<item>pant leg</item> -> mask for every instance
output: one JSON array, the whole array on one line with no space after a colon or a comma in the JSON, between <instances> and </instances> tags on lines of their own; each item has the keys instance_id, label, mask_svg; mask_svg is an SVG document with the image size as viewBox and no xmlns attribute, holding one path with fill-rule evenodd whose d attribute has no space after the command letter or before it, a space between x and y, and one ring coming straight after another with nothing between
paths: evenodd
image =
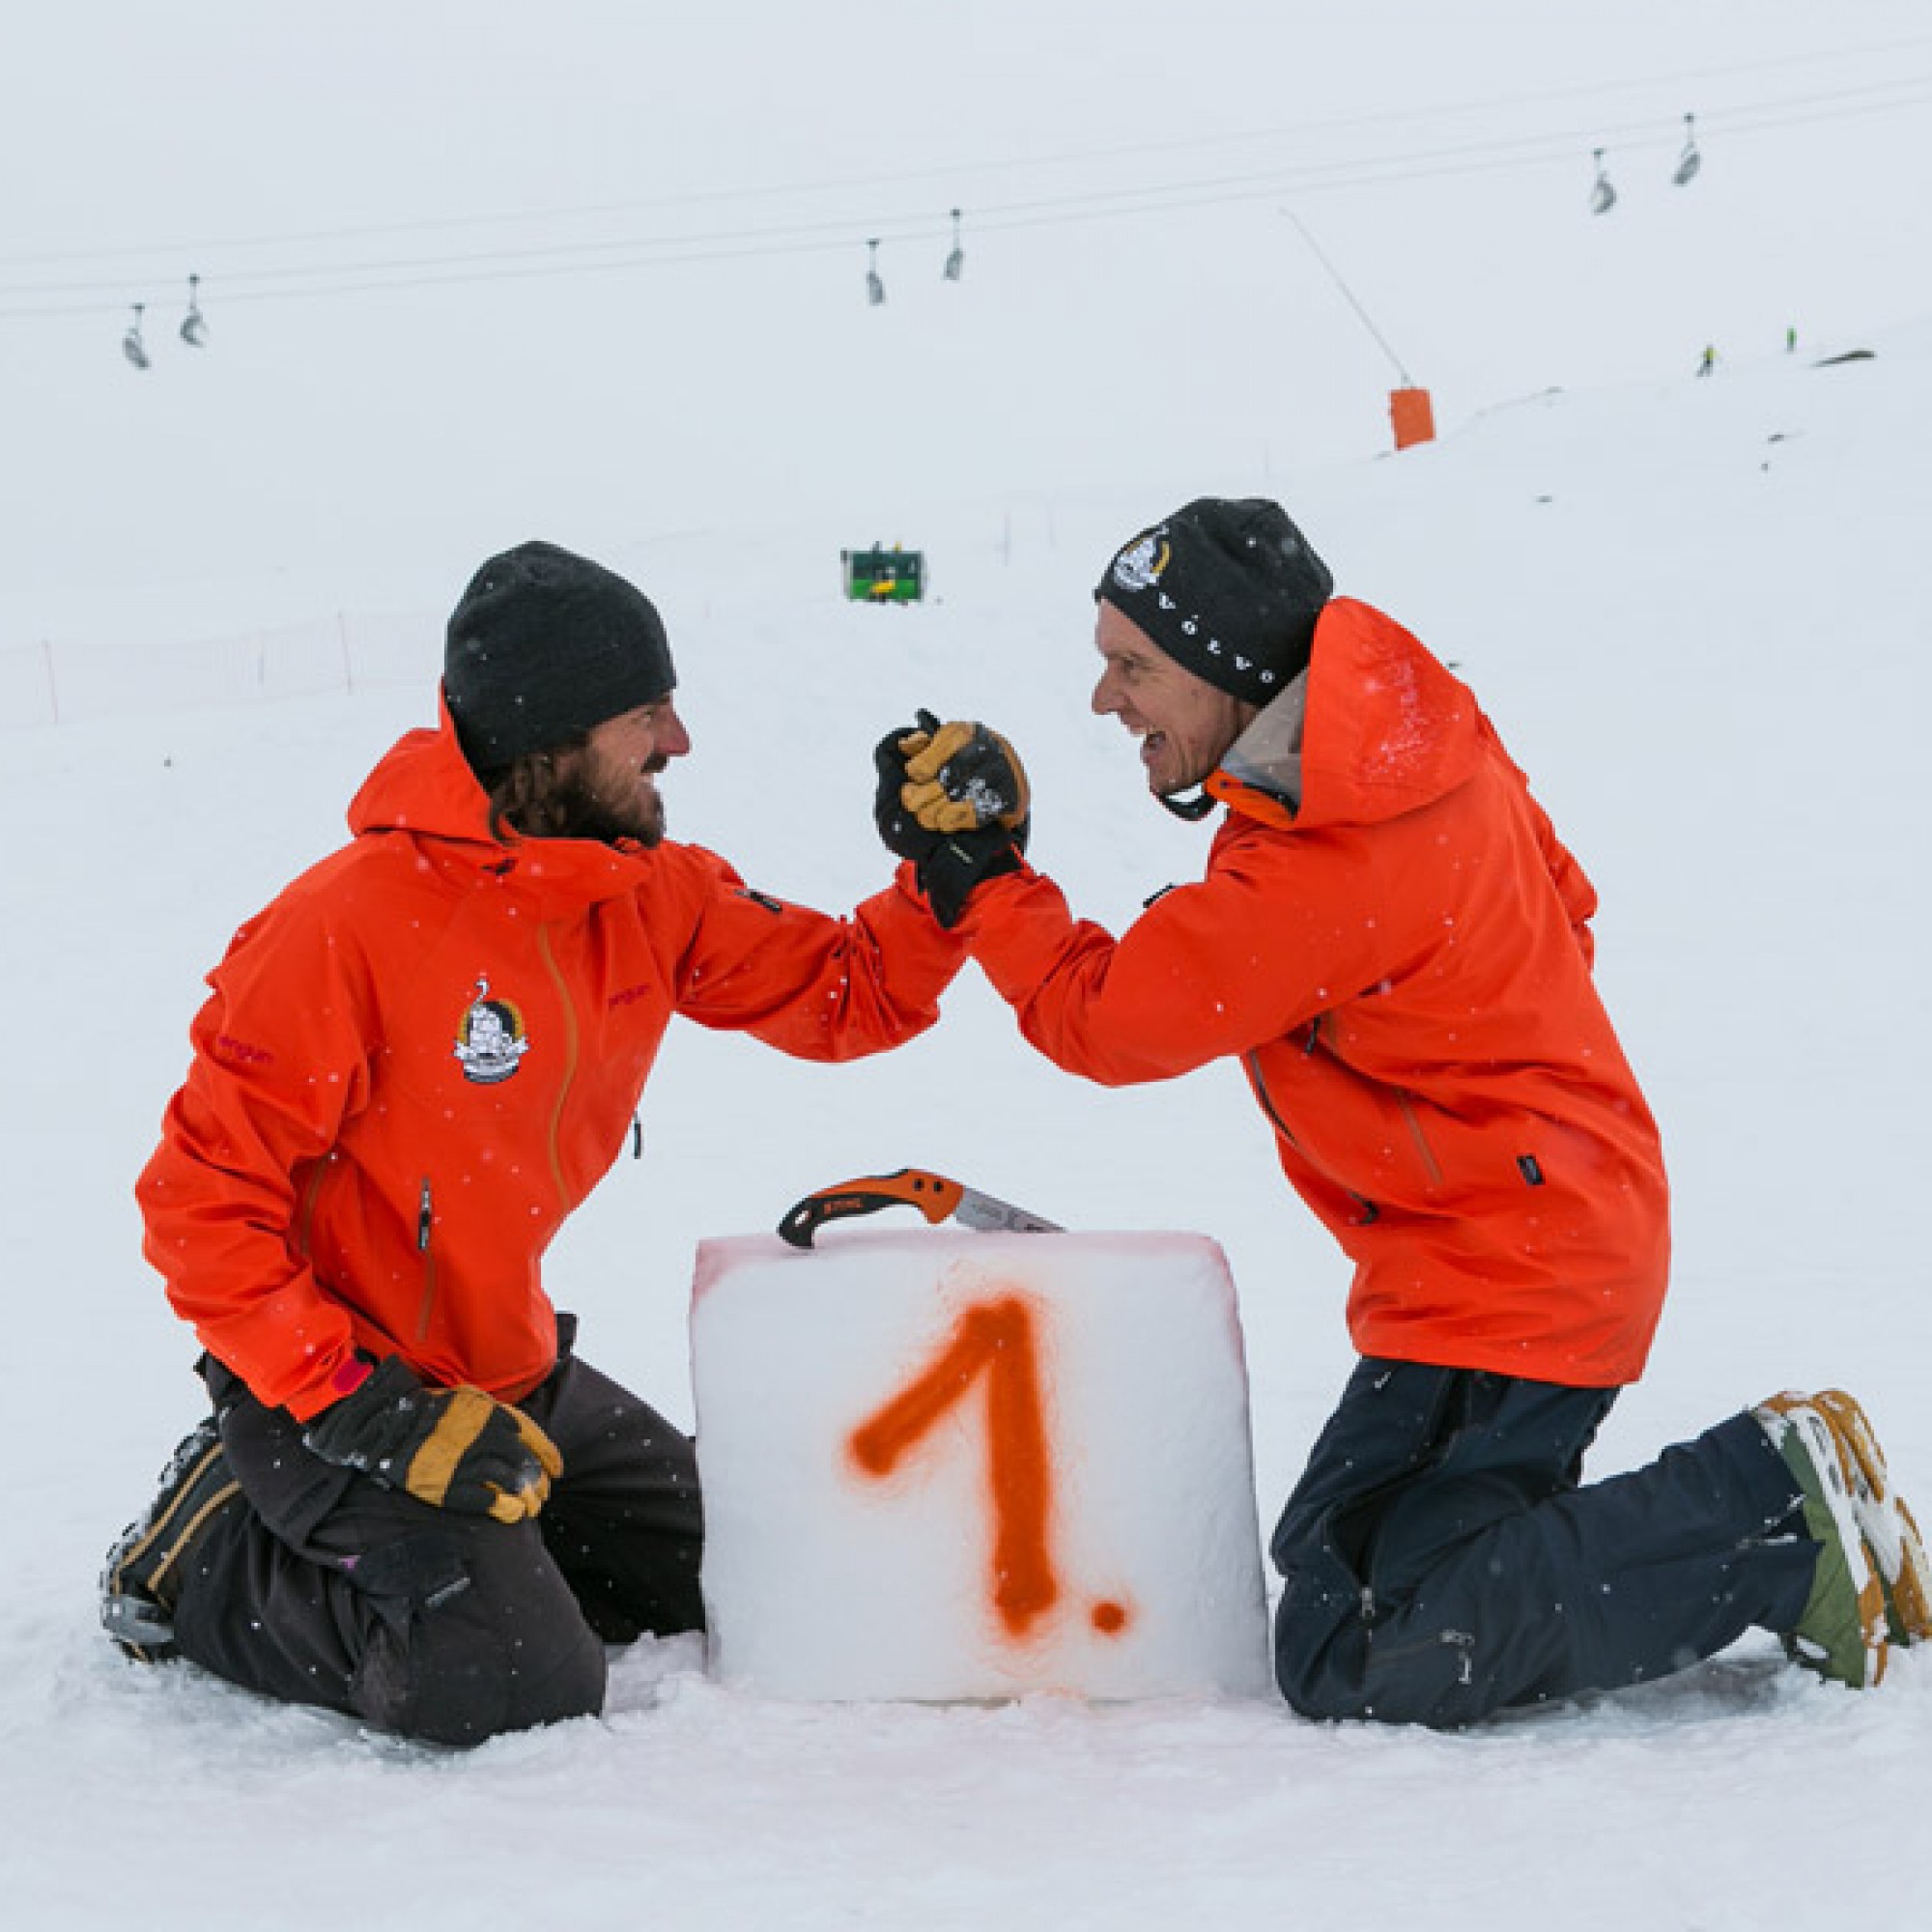
<instances>
[{"instance_id":1,"label":"pant leg","mask_svg":"<svg viewBox=\"0 0 1932 1932\"><path fill-rule=\"evenodd\" d=\"M608 1642L627 1643L645 1632L663 1635L704 1627L698 1582L702 1542L702 1513L694 1447L687 1437L643 1402L574 1354L566 1354L550 1380L523 1406L556 1442L565 1466L539 1520L545 1545L592 1628Z\"/></svg>"},{"instance_id":2,"label":"pant leg","mask_svg":"<svg viewBox=\"0 0 1932 1932\"><path fill-rule=\"evenodd\" d=\"M263 1406L235 1378L211 1370L228 1457L248 1507L223 1512L198 1548L176 1609L176 1638L184 1656L232 1682L270 1697L340 1711L400 1734L454 1745L474 1745L496 1734L602 1710L606 1676L604 1649L544 1542L539 1520L511 1525L434 1508L312 1456L287 1412Z\"/></svg>"},{"instance_id":3,"label":"pant leg","mask_svg":"<svg viewBox=\"0 0 1932 1932\"><path fill-rule=\"evenodd\" d=\"M1634 1473L1580 1489L1581 1459L1615 1394L1424 1366L1367 1360L1357 1368L1283 1515L1271 1549L1286 1585L1276 1623L1276 1673L1287 1699L1305 1715L1458 1725L1513 1706L1659 1677L1719 1650L1753 1625L1789 1629L1807 1592L1816 1547L1792 1533L1793 1486L1781 1461L1748 1416L1736 1417Z\"/></svg>"}]
</instances>

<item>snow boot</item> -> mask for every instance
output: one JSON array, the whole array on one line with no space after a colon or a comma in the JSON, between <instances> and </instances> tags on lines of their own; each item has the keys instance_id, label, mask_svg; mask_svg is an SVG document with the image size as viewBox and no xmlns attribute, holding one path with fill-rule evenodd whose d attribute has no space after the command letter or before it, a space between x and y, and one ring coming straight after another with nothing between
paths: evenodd
<instances>
[{"instance_id":1,"label":"snow boot","mask_svg":"<svg viewBox=\"0 0 1932 1932\"><path fill-rule=\"evenodd\" d=\"M1910 1509L1891 1488L1886 1462L1868 1418L1855 1399L1841 1390L1826 1390L1812 1397L1812 1404L1832 1430L1850 1476L1853 1511L1879 1569L1891 1641L1902 1646L1932 1637L1932 1565Z\"/></svg>"},{"instance_id":2,"label":"snow boot","mask_svg":"<svg viewBox=\"0 0 1932 1932\"><path fill-rule=\"evenodd\" d=\"M144 1514L126 1529L108 1553L100 1581L102 1624L111 1637L130 1658L151 1663L176 1657L174 1611L192 1548L220 1513L238 1502L242 1492L224 1455L216 1421L211 1415L181 1442L161 1475L156 1497Z\"/></svg>"},{"instance_id":3,"label":"snow boot","mask_svg":"<svg viewBox=\"0 0 1932 1932\"><path fill-rule=\"evenodd\" d=\"M1849 1455L1812 1397L1789 1390L1761 1403L1752 1412L1782 1458L1800 1489L1805 1533L1820 1546L1810 1593L1795 1628L1782 1635L1789 1656L1820 1676L1855 1689L1873 1687L1882 1679L1888 1659L1887 1613L1879 1564L1861 1528L1853 1500L1855 1483Z\"/></svg>"}]
</instances>

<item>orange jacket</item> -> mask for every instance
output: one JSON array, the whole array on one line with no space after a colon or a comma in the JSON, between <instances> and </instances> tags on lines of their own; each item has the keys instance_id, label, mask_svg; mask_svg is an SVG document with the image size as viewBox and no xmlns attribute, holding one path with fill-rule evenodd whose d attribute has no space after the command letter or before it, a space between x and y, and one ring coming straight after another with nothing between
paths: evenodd
<instances>
[{"instance_id":1,"label":"orange jacket","mask_svg":"<svg viewBox=\"0 0 1932 1932\"><path fill-rule=\"evenodd\" d=\"M1334 600L1320 619L1305 695L1298 807L1217 772L1208 786L1231 807L1215 836L1205 881L1161 895L1120 940L1072 918L1054 884L1031 872L990 881L975 895L963 930L1031 1041L1063 1067L1110 1085L1168 1078L1225 1056L1238 1056L1274 1132L1286 1176L1356 1264L1348 1318L1359 1352L1585 1386L1620 1385L1640 1374L1667 1283L1667 1187L1656 1127L1592 982L1589 926L1596 896L1465 687L1392 619L1352 600Z\"/></svg>"},{"instance_id":2,"label":"orange jacket","mask_svg":"<svg viewBox=\"0 0 1932 1932\"><path fill-rule=\"evenodd\" d=\"M433 1384L474 1383L507 1400L527 1394L553 1367L557 1338L539 1261L559 1225L616 1157L671 1014L752 1034L799 1057L830 1061L880 1051L923 1032L964 953L902 881L841 921L749 893L729 867L706 850L668 841L652 850L572 839L493 842L486 806L444 716L440 730L408 733L378 766L351 807L352 842L295 881L234 939L192 1029L194 1059L138 1186L149 1258L205 1347L266 1401L307 1420L355 1377L355 1350L400 1354Z\"/></svg>"}]
</instances>

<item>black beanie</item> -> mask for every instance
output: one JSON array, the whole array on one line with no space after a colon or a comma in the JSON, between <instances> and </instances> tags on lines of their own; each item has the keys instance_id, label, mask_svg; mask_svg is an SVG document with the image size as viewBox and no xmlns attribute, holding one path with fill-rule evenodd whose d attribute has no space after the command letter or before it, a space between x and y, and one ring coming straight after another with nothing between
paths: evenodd
<instances>
[{"instance_id":1,"label":"black beanie","mask_svg":"<svg viewBox=\"0 0 1932 1932\"><path fill-rule=\"evenodd\" d=\"M608 720L668 696L676 683L667 635L657 610L638 588L596 563L543 541L529 541L491 558L476 572L448 620L443 679L444 696L468 758L484 772L567 741Z\"/></svg>"},{"instance_id":2,"label":"black beanie","mask_svg":"<svg viewBox=\"0 0 1932 1932\"><path fill-rule=\"evenodd\" d=\"M1279 505L1265 499L1201 498L1130 540L1114 557L1094 593L1126 614L1169 658L1218 689L1249 703L1265 704L1288 685L1309 663L1317 618L1333 591L1333 577Z\"/></svg>"}]
</instances>

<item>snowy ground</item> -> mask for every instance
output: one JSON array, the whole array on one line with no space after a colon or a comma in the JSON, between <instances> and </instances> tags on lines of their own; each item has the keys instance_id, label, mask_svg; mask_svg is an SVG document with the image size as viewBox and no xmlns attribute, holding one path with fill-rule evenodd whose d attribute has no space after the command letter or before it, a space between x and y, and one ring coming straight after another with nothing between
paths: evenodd
<instances>
[{"instance_id":1,"label":"snowy ground","mask_svg":"<svg viewBox=\"0 0 1932 1932\"><path fill-rule=\"evenodd\" d=\"M1906 1654L1870 1696L1816 1684L1761 1636L1668 1683L1451 1737L1302 1723L1275 1704L801 1707L720 1690L692 1640L626 1653L606 1717L449 1756L117 1658L95 1629L95 1571L197 1405L191 1345L140 1260L130 1187L185 1064L186 1021L232 926L338 837L347 796L398 731L425 721L441 617L474 561L525 535L571 543L637 575L668 612L696 750L665 784L674 826L785 895L842 909L886 875L868 825L871 742L917 704L994 719L1032 763L1037 861L1116 925L1207 843L1147 802L1129 741L1090 714L1092 582L1118 539L1198 492L1281 496L1353 593L1391 609L1469 677L1601 890L1600 979L1663 1125L1676 1191L1676 1284L1648 1378L1620 1402L1595 1458L1606 1474L1782 1385L1844 1383L1866 1401L1921 1520L1932 1519L1929 1274L1919 1238L1932 1055L1926 424L1932 423L1932 298L1913 121L1859 89L1912 79L1927 47L1916 3L1701 9L1634 0L1608 18L1531 3L1307 12L1205 0L1179 39L1172 10L990 0L984 28L903 42L905 8L724 5L646 34L629 7L562 0L537 34L517 6L341 7L299 25L228 0L48 9L37 51L0 74L0 157L23 184L5 282L115 281L107 246L857 177L905 212L951 193L1010 203L1143 183L1575 130L1576 156L1296 199L1436 396L1442 442L1378 460L1387 366L1265 198L1151 221L972 233L964 282L900 249L886 311L859 305L859 251L223 310L210 255L213 343L133 376L113 353L127 299L173 299L179 250L75 320L0 298L0 812L11 833L0 950L9 1226L5 1520L15 1571L0 1602L0 1895L20 1926L491 1928L1054 1928L1407 1920L1462 1932L1538 1918L1593 1932L1906 1922L1932 1875L1922 1821L1932 1656ZM1342 1264L1285 1188L1236 1071L1113 1094L1054 1074L970 971L932 1037L849 1069L801 1067L744 1040L674 1030L646 1097L642 1159L624 1158L554 1252L552 1281L593 1359L687 1419L686 1294L699 1238L767 1229L801 1192L852 1172L924 1162L1076 1227L1206 1230L1226 1245L1243 1299L1263 1520L1270 1521L1347 1371ZM393 680L296 698L238 697L228 634L348 613L384 639ZM938 600L918 611L854 611L836 596L838 550L883 536L926 547ZM1695 191L1666 187L1676 113L1807 94L1767 131L1717 140ZM1651 145L1615 154L1624 203L1590 226L1586 130L1634 119ZM703 220L804 222L828 205L751 197ZM46 722L43 663L92 700ZM1321 126L1295 143L1213 145L1232 129ZM955 187L932 161L1010 162Z\"/></svg>"},{"instance_id":2,"label":"snowy ground","mask_svg":"<svg viewBox=\"0 0 1932 1932\"><path fill-rule=\"evenodd\" d=\"M92 1628L97 1558L196 1404L187 1344L140 1264L128 1188L175 1079L197 980L238 919L333 837L348 790L424 698L394 692L10 732L2 797L14 837L4 998L11 1034L13 1545L32 1561L1 1605L0 1779L7 1884L24 1924L94 1926L135 1910L163 1924L595 1925L1165 1926L1180 1914L1366 1918L1411 1908L1457 1928L1545 1909L1580 1927L1814 1925L1932 1874L1918 1825L1932 1660L1903 1655L1881 1691L1859 1697L1802 1677L1761 1637L1668 1684L1451 1738L1308 1725L1273 1706L786 1707L716 1689L693 1641L642 1645L619 1662L608 1717L447 1757L249 1699L185 1670L124 1666ZM1652 1372L1613 1416L1597 1463L1606 1473L1784 1383L1845 1382L1874 1410L1907 1489L1932 1495L1932 1418L1922 1400L1926 1266L1911 1232L1921 1188L1928 1063L1922 720L1932 679L1917 536L1926 493L1902 425L1932 409L1932 329L1874 337L1877 360L1825 370L1783 356L1728 378L1550 399L1494 415L1428 452L1300 477L1292 496L1350 590L1387 602L1463 665L1603 889L1602 975L1664 1123L1677 1186L1679 1267ZM555 1293L582 1313L591 1355L687 1417L682 1316L696 1239L767 1227L798 1193L851 1170L929 1161L1078 1226L1205 1229L1227 1244L1244 1298L1264 1515L1275 1509L1345 1371L1341 1268L1271 1174L1265 1134L1226 1070L1127 1094L1065 1082L1028 1055L978 977L968 976L934 1037L851 1069L803 1068L742 1040L676 1031L647 1098L642 1160L624 1159L555 1252ZM853 611L773 567L706 601L703 563L661 573L698 749L667 783L676 825L796 897L847 904L884 872L868 841L867 748L882 724L919 701L995 714L1035 766L1038 858L1102 917L1193 867L1203 839L1146 802L1128 742L1086 714L1088 584L1109 543L1166 498L1065 500L1053 547L1006 558L969 511L932 531L945 600L919 611Z\"/></svg>"}]
</instances>

